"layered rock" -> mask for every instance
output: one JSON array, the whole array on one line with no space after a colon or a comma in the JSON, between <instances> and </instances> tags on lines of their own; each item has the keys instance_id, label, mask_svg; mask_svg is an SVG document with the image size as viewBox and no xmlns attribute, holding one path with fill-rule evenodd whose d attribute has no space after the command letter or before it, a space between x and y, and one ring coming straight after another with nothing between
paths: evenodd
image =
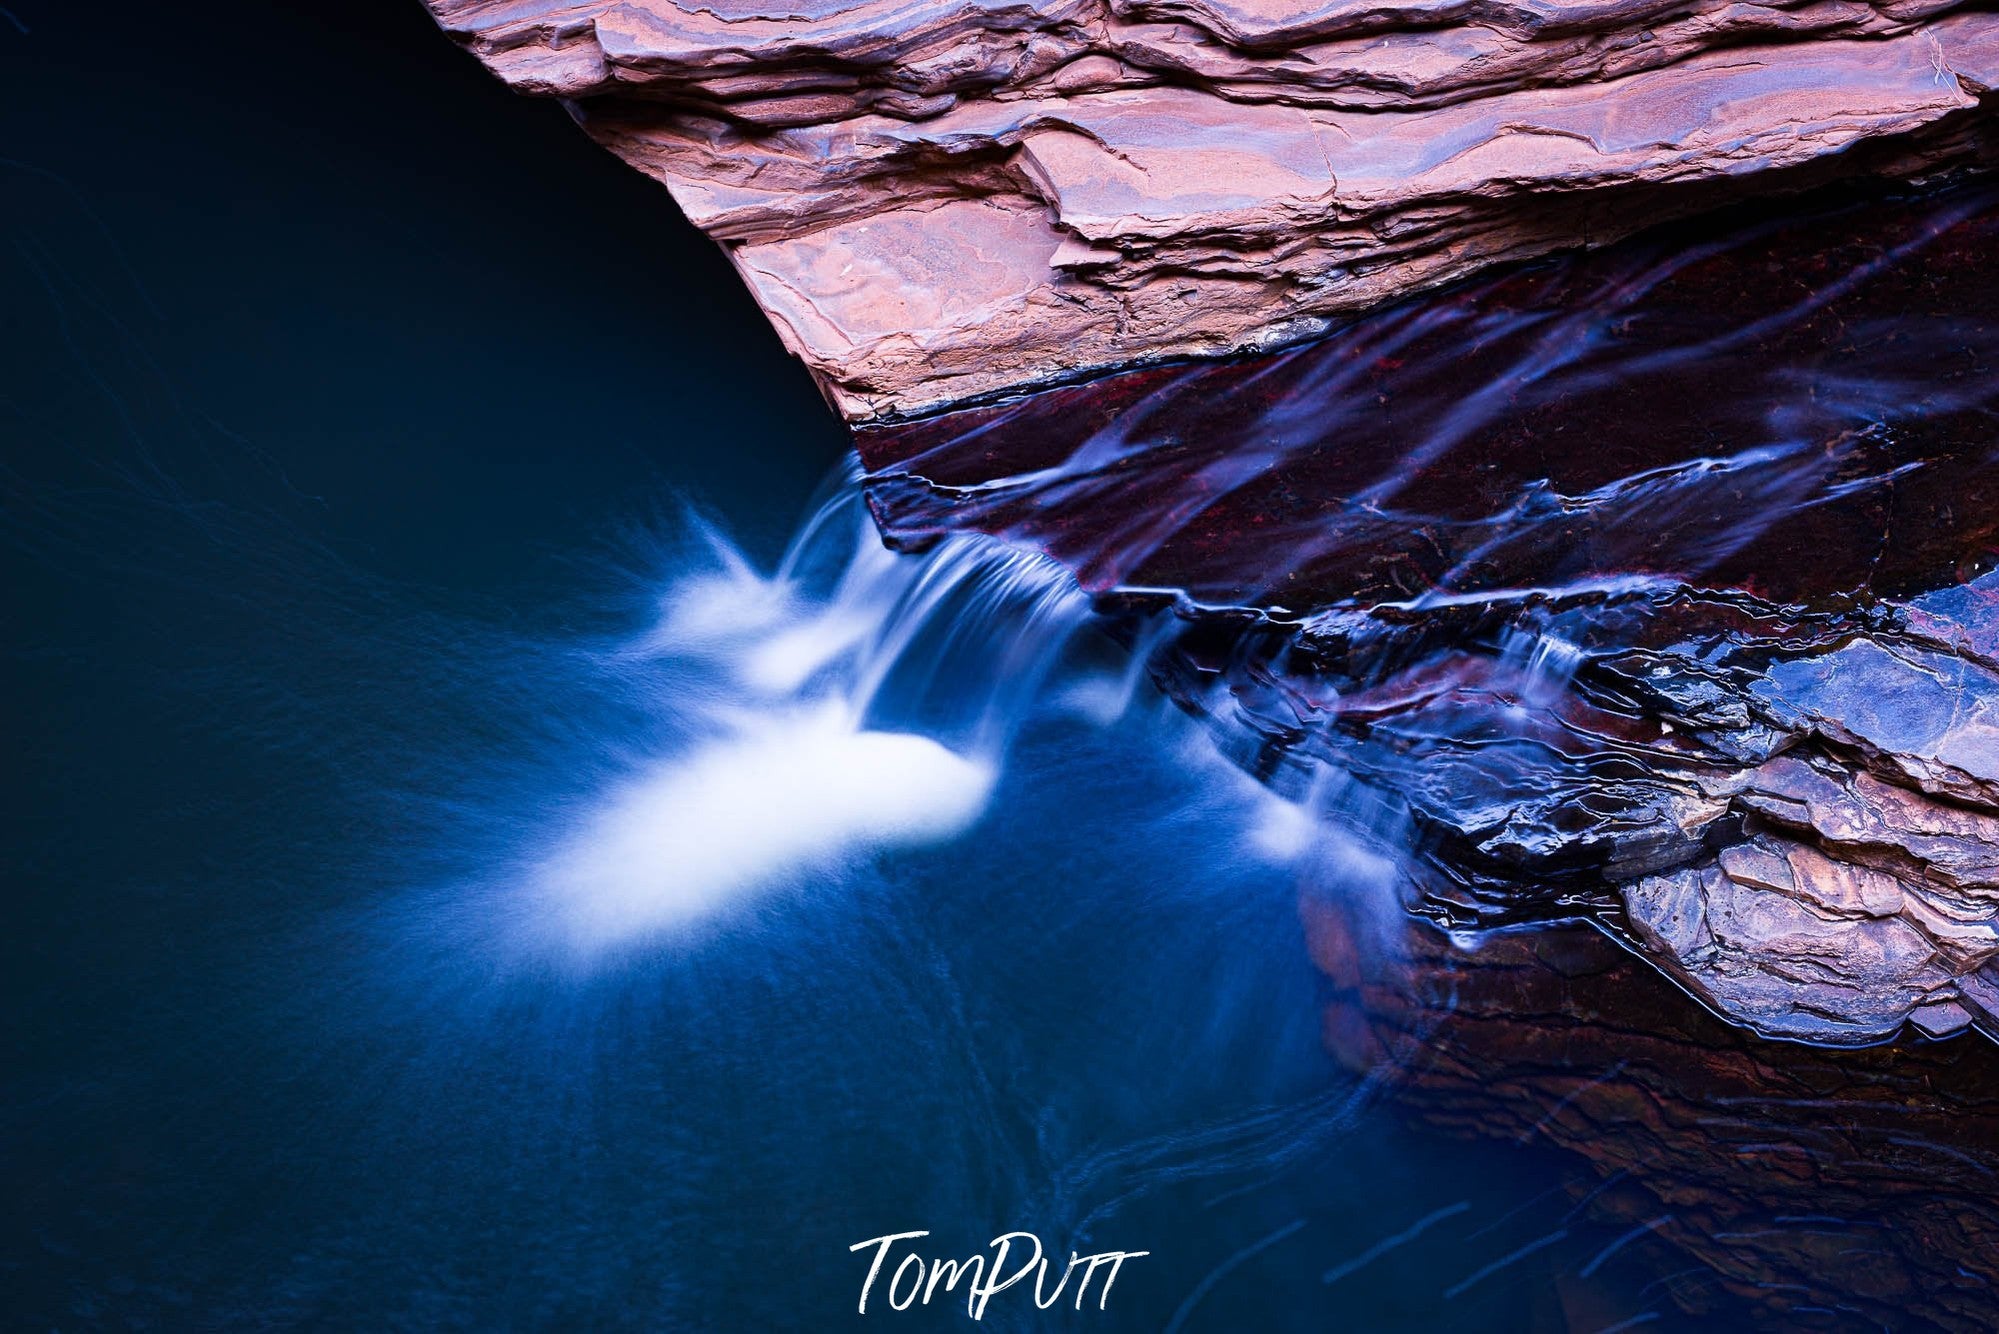
<instances>
[{"instance_id":1,"label":"layered rock","mask_svg":"<svg viewBox=\"0 0 1999 1334\"><path fill-rule=\"evenodd\" d=\"M1984 100L1999 78L1999 16L1936 0L1514 2L1510 0L868 0L855 4L664 0L427 0L442 25L517 89L565 99L592 136L669 187L687 215L723 244L782 334L850 420L903 415L1129 363L1282 344L1326 331L1335 319L1494 263L1602 241L1751 189L1795 189L1837 174L1914 175L1985 157Z\"/></svg>"},{"instance_id":2,"label":"layered rock","mask_svg":"<svg viewBox=\"0 0 1999 1334\"><path fill-rule=\"evenodd\" d=\"M1218 748L1286 800L1395 861L1396 911L1377 911L1340 878L1308 875L1301 907L1316 961L1332 983L1327 1047L1441 1128L1571 1149L1600 1172L1579 1203L1620 1225L1591 1268L1650 1247L1684 1252L1699 1268L1661 1283L1686 1310L1712 1309L1710 1284L1795 1328L1817 1318L1953 1331L1989 1328L1999 1270L1999 1044L1999 937L1999 196L1975 190L1667 235L1394 305L1276 354L1176 365L1171 358L1296 343L1362 311L1497 263L1595 243L1748 193L1989 163L1999 15L1949 3L1440 0L967 0L959 4L428 0L441 22L518 89L563 98L595 138L659 180L728 253L858 434L872 508L892 545L984 532L1065 563L1169 696L1206 721ZM913 421L909 415L1137 362L1146 368Z\"/></svg>"},{"instance_id":3,"label":"layered rock","mask_svg":"<svg viewBox=\"0 0 1999 1334\"><path fill-rule=\"evenodd\" d=\"M1999 1023L1999 586L1999 449L1995 451L1999 214L1989 193L1833 212L1790 226L1664 239L1394 307L1280 356L1150 368L860 435L876 515L895 544L974 529L1045 550L1072 567L1181 703L1213 720L1223 746L1288 798L1422 846L1412 907L1457 928L1583 914L1632 943L1708 1004L1762 1033L1849 1045ZM856 6L432 0L440 20L518 88L565 98L596 137L667 184L690 216L725 244L766 309L852 419L892 416L1109 365L1292 340L1350 312L1491 263L1614 235L1755 185L1782 189L1857 170L1905 173L1990 157L1981 103L1999 71L1999 13L1924 3L1518 5L1485 0L1302 4L1276 0L1002 0Z\"/></svg>"},{"instance_id":4,"label":"layered rock","mask_svg":"<svg viewBox=\"0 0 1999 1334\"><path fill-rule=\"evenodd\" d=\"M1391 309L1310 346L1271 357L1143 371L860 435L873 507L891 541L912 547L971 530L1043 551L1069 566L1173 699L1207 720L1222 750L1301 809L1397 850L1415 846L1407 907L1452 930L1581 917L1624 940L1729 1020L1769 1036L1848 1046L1982 1027L1999 1036L1999 407L1999 194L1983 189L1806 214L1785 224L1751 217L1727 235L1665 236Z\"/></svg>"},{"instance_id":5,"label":"layered rock","mask_svg":"<svg viewBox=\"0 0 1999 1334\"><path fill-rule=\"evenodd\" d=\"M1930 1043L1853 1051L1760 1040L1698 1011L1641 962L1590 928L1554 927L1489 935L1468 951L1428 927L1374 922L1347 898L1307 892L1300 905L1315 960L1333 985L1323 1021L1328 1048L1420 1120L1455 1135L1558 1146L1594 1169L1573 1180L1571 1220L1591 1219L1610 1240L1589 1247L1553 1281L1558 1287L1629 1274L1654 1276L1644 1290L1654 1316L1679 1308L1696 1317L1685 1328L1880 1329L1971 1334L1993 1328L1999 1257L1999 1045Z\"/></svg>"},{"instance_id":6,"label":"layered rock","mask_svg":"<svg viewBox=\"0 0 1999 1334\"><path fill-rule=\"evenodd\" d=\"M1731 1015L1774 1035L1861 1042L1893 1036L1907 1020L1929 1036L1944 1037L1977 1021L1999 1037L1999 804L1988 791L1965 800L1913 789L1874 776L1868 765L1902 781L1942 763L1954 780L1984 781L1938 759L1940 752L1973 750L1973 769L1993 773L1997 732L1978 716L1999 707L1999 678L1983 667L1924 650L1863 640L1801 664L1814 673L1838 671L1837 688L1863 717L1882 704L1900 712L1930 711L1906 748L1799 745L1751 770L1707 784L1717 805L1744 818L1743 832L1727 841L1712 864L1690 865L1627 885L1622 896L1629 926L1670 971ZM1793 674L1794 662L1780 662L1760 686ZM1948 702L1922 698L1940 687L1959 692Z\"/></svg>"}]
</instances>

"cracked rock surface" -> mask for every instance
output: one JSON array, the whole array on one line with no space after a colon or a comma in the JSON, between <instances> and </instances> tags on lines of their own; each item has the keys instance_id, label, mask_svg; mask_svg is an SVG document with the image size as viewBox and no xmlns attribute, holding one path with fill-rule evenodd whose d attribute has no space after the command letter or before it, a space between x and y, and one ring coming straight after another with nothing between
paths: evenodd
<instances>
[{"instance_id":1,"label":"cracked rock surface","mask_svg":"<svg viewBox=\"0 0 1999 1334\"><path fill-rule=\"evenodd\" d=\"M1393 308L1320 342L1272 356L1150 370L861 434L871 505L890 540L913 548L969 530L1042 551L1069 567L1169 696L1205 720L1220 750L1287 800L1396 854L1413 846L1405 906L1453 930L1577 918L1600 924L1721 1015L1764 1036L1849 1047L1999 1027L1999 380L1999 192L1977 186L1918 198L1830 206L1786 221L1751 215L1725 234L1664 234Z\"/></svg>"},{"instance_id":2,"label":"cracked rock surface","mask_svg":"<svg viewBox=\"0 0 1999 1334\"><path fill-rule=\"evenodd\" d=\"M913 547L967 530L1042 549L1072 568L1176 701L1210 719L1222 748L1284 797L1421 848L1411 907L1453 927L1579 916L1603 923L1716 1010L1764 1034L1846 1045L1999 1026L1994 822L1999 820L1999 373L1999 206L1978 188L1643 241L1390 305L1328 336L1264 356L1163 364L912 421L896 417L1094 369L1299 340L1354 312L1493 264L1605 239L1757 189L1990 163L1999 13L1948 3L1513 4L1488 0L966 0L957 4L430 0L440 23L522 91L564 98L593 136L667 185L691 218L723 243L782 333L861 432L873 508L891 542Z\"/></svg>"},{"instance_id":3,"label":"cracked rock surface","mask_svg":"<svg viewBox=\"0 0 1999 1334\"><path fill-rule=\"evenodd\" d=\"M1944 0L1608 0L1572 4L1473 0L934 0L924 3L739 0L426 0L441 25L522 93L562 98L595 139L666 186L692 220L722 243L787 342L850 421L907 415L1088 372L1179 356L1275 346L1325 332L1333 320L1491 265L1601 241L1752 191L1794 190L1837 175L1919 176L1988 157L1989 92L1999 80L1999 15Z\"/></svg>"}]
</instances>

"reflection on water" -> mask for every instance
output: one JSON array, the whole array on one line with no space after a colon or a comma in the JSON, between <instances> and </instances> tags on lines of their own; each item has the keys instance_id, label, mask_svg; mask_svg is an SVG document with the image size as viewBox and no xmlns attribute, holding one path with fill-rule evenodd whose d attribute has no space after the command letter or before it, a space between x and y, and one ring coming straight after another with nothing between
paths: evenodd
<instances>
[{"instance_id":1,"label":"reflection on water","mask_svg":"<svg viewBox=\"0 0 1999 1334\"><path fill-rule=\"evenodd\" d=\"M1999 1056L1988 1043L1916 1044L1856 1051L1757 1041L1693 1005L1651 968L1585 926L1493 933L1464 949L1409 923L1396 950L1383 951L1336 896L1305 901L1314 957L1340 987L1328 1009L1328 1043L1352 1069L1385 1074L1412 1115L1452 1132L1514 1143L1555 1142L1590 1164L1598 1181L1586 1196L1592 1217L1617 1221L1617 1235L1576 1273L1584 1280L1640 1250L1655 1268L1650 1291L1683 1311L1726 1310L1731 1299L1752 1303L1777 1328L1989 1329L1999 1253L1999 1138Z\"/></svg>"},{"instance_id":2,"label":"reflection on water","mask_svg":"<svg viewBox=\"0 0 1999 1334\"><path fill-rule=\"evenodd\" d=\"M1457 1131L1573 1147L1607 1177L1599 1207L1636 1228L1620 1248L1682 1249L1699 1263L1673 1287L1678 1308L1699 1311L1719 1289L1784 1318L1974 1330L1997 1318L1991 1044L1974 1034L1938 1055L1929 1040L1996 1024L1992 882L1994 565L1999 519L1994 243L1999 194L1972 187L1701 226L1490 278L1370 316L1320 341L1269 357L1157 367L863 433L870 501L891 540L910 549L970 531L999 535L1068 566L1169 693L1206 721L1229 758L1291 802L1291 829L1340 828L1381 870L1371 894L1336 870L1301 875L1320 964L1344 994L1328 1010L1329 1041L1352 1070L1392 1083L1423 1116ZM1446 927L1590 920L1663 966L1688 994L1633 980L1631 962L1601 937L1437 935L1380 908L1398 900ZM1753 1041L1714 1024L1689 995L1764 1037L1895 1050L1848 1056ZM1876 888L1871 915L1834 900L1851 876ZM1837 1134L1810 1130L1815 1112L1846 1122Z\"/></svg>"},{"instance_id":3,"label":"reflection on water","mask_svg":"<svg viewBox=\"0 0 1999 1334\"><path fill-rule=\"evenodd\" d=\"M849 476L767 580L718 535L668 583L659 619L596 657L678 721L681 744L582 802L559 837L560 911L591 925L595 977L572 978L566 1032L627 985L662 986L696 1009L735 1002L734 972L753 957L779 993L809 985L811 1047L771 1061L738 1052L736 1078L791 1080L813 1115L858 1118L924 1159L917 1215L869 1225L856 1207L850 1246L907 1229L933 1233L896 1254L993 1255L986 1238L1028 1229L1061 1255L1138 1249L1179 1260L1163 1278L1135 1261L1113 1328L1309 1328L1330 1309L1409 1328L1472 1319L1489 1328L1600 1329L1689 1321L1710 1329L1770 1319L1835 1328L1894 1310L1908 1328L1976 1328L1984 1309L1991 1202L1956 1172L1991 1173L1992 1061L1766 1047L1727 1030L1601 937L1572 929L1454 943L1400 915L1409 831L1325 769L1309 789L1282 797L1212 750L1214 734L1138 686L1135 655L1095 638L1088 607L1059 566L974 535L898 558L878 549ZM1540 639L1510 644L1501 661L1557 690L1573 664ZM746 1197L722 1185L684 1206L711 1227L740 1229ZM974 1306L1000 1328L1062 1323L1024 1299ZM1488 1144L1480 1150L1404 1138L1400 1112ZM993 1016L1024 1006L1033 1017L994 1044ZM902 1195L905 1165L854 1200ZM1516 1172L1540 1184L1500 1200L1488 1188ZM1551 1143L1578 1155L1568 1168L1538 1156ZM900 1116L916 1086L928 1120ZM1300 970L1300 919L1315 979Z\"/></svg>"}]
</instances>

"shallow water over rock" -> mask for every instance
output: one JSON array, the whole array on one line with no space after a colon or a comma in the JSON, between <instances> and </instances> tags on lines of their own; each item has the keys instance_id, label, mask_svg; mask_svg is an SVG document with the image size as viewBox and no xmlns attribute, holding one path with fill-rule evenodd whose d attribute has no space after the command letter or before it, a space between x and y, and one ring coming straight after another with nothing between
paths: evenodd
<instances>
[{"instance_id":1,"label":"shallow water over rock","mask_svg":"<svg viewBox=\"0 0 1999 1334\"><path fill-rule=\"evenodd\" d=\"M1452 928L1581 916L1618 935L1731 1020L1764 1034L1846 1046L1999 1024L1999 889L1991 837L1999 825L1999 375L1999 195L1978 187L1922 198L1834 204L1779 220L1747 217L1722 234L1668 234L1410 303L1282 356L1144 371L861 436L871 505L891 543L912 548L970 529L1044 552L1072 568L1171 697L1209 721L1227 754L1291 801L1389 844L1411 839L1423 852L1406 891L1413 910Z\"/></svg>"},{"instance_id":2,"label":"shallow water over rock","mask_svg":"<svg viewBox=\"0 0 1999 1334\"><path fill-rule=\"evenodd\" d=\"M1327 1048L1430 1124L1473 1137L1558 1144L1592 1165L1573 1212L1617 1234L1578 1274L1648 1254L1653 1298L1694 1314L1741 1300L1795 1326L1985 1329L1999 1275L1999 1144L1991 1129L1999 1072L1999 1004L1999 572L1999 193L1978 187L1932 197L1831 205L1792 219L1745 218L1722 235L1680 233L1512 274L1392 310L1316 344L1268 359L1159 368L861 436L872 506L890 542L912 548L972 528L1067 563L1168 695L1203 721L1223 752L1317 823L1384 854L1413 918L1384 919L1337 884L1300 889L1313 957L1335 988L1324 1015Z\"/></svg>"},{"instance_id":3,"label":"shallow water over rock","mask_svg":"<svg viewBox=\"0 0 1999 1334\"><path fill-rule=\"evenodd\" d=\"M1301 900L1314 957L1336 988L1325 1012L1327 1045L1349 1068L1372 1074L1415 1119L1458 1136L1512 1144L1555 1143L1592 1166L1590 1178L1571 1187L1575 1214L1607 1228L1610 1237L1573 1271L1577 1286L1621 1265L1644 1264L1656 1275L1648 1294L1715 1327L1731 1325L1730 1301L1748 1302L1764 1328L1988 1330L1999 1271L1999 1134L1999 1048L1980 1042L1845 1050L1760 1040L1702 1013L1644 964L1588 928L1572 925L1490 934L1469 951L1413 922L1387 941L1337 896L1318 894Z\"/></svg>"},{"instance_id":4,"label":"shallow water over rock","mask_svg":"<svg viewBox=\"0 0 1999 1334\"><path fill-rule=\"evenodd\" d=\"M10 871L0 1183L0 1310L23 1328L782 1330L971 1327L960 1289L896 1313L881 1288L862 1317L863 1238L924 1226L923 1255L964 1257L1012 1227L1066 1252L1141 1249L1108 1301L1037 1309L1031 1280L996 1296L978 1329L1306 1334L1459 1328L1515 1334L1990 1325L1992 1044L1970 1037L1851 1050L1766 1041L1705 1015L1653 967L1588 925L1452 936L1376 907L1400 866L1399 782L1433 778L1419 757L1365 781L1320 760L1301 777L1247 720L1292 710L1306 672L1233 667L1238 622L1098 607L1095 624L1182 637L1136 660L1081 626L1039 690L1031 683L1073 600L1043 561L974 535L903 560L829 522L827 580L777 556L814 482L849 443L720 257L649 184L585 149L554 107L521 104L442 42L416 7L264 8L194 25L161 6L21 7L27 57L0 91L20 127L8 397L21 412L8 497ZM1763 765L1756 797L1840 865L1974 882L1959 823L1980 813L1868 767L1823 794L1812 774ZM1595 691L1612 660L1493 625L1463 631L1464 660ZM1893 590L1922 649L1991 657L1980 584ZM1758 717L1730 669L1672 682L1629 670L1720 741ZM1815 667L1785 685L1900 756L1925 712L1828 704ZM684 490L743 545L736 553L673 518ZM1161 704L1139 670L1201 658L1171 680L1202 716ZM1210 735L1302 797L1285 803L1212 752ZM1923 782L1961 784L1963 750L1940 745ZM1633 724L1605 686L1596 735ZM1882 907L1883 882L1854 872L1852 903ZM1703 600L1654 635L1695 637ZM1468 688L1452 697L1467 719L1498 714ZM819 705L867 702L865 728ZM1321 814L1367 814L1350 839Z\"/></svg>"}]
</instances>

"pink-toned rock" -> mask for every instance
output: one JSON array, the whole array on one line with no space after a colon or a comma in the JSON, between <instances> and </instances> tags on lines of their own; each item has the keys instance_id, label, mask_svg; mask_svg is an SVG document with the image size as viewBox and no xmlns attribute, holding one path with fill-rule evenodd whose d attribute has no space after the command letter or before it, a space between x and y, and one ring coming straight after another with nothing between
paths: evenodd
<instances>
[{"instance_id":1,"label":"pink-toned rock","mask_svg":"<svg viewBox=\"0 0 1999 1334\"><path fill-rule=\"evenodd\" d=\"M1324 331L1331 320L1494 263L1600 241L1755 188L1796 188L1856 170L1907 175L1985 155L1980 99L1999 79L1999 14L1952 12L1956 0L1812 0L1797 4L1644 0L809 0L426 0L442 25L521 92L564 98L598 141L667 185L688 215L728 247L753 291L843 414L854 421L909 414L1134 362L1272 346Z\"/></svg>"},{"instance_id":2,"label":"pink-toned rock","mask_svg":"<svg viewBox=\"0 0 1999 1334\"><path fill-rule=\"evenodd\" d=\"M1792 750L1726 782L1735 809L1760 818L1765 825L1720 853L1715 865L1648 878L1626 887L1622 899L1634 933L1683 985L1724 1012L1768 1035L1865 1044L1894 1036L1905 1022L1934 1037L1958 1032L1976 1022L1999 1030L1999 996L1986 978L1999 954L1999 814L1939 799L1822 757L1811 760Z\"/></svg>"},{"instance_id":3,"label":"pink-toned rock","mask_svg":"<svg viewBox=\"0 0 1999 1334\"><path fill-rule=\"evenodd\" d=\"M1455 935L1584 915L1636 947L1721 1016L1785 1039L1860 1046L1978 1028L1999 1039L1999 802L1989 750L1999 692L1999 464L1994 431L1999 192L1977 186L1673 233L1484 280L1358 320L1329 338L1273 356L1156 367L857 433L872 510L891 546L919 550L954 534L979 533L1044 554L1071 570L1123 642L1143 646L1146 676L1207 726L1222 752L1288 800L1346 830L1385 831L1385 855L1415 854L1402 904Z\"/></svg>"},{"instance_id":4,"label":"pink-toned rock","mask_svg":"<svg viewBox=\"0 0 1999 1334\"><path fill-rule=\"evenodd\" d=\"M1983 949L1945 946L1923 929L1928 913L1906 911L1909 898L1892 876L1833 861L1806 846L1760 836L1725 852L1717 867L1685 870L1637 882L1623 892L1630 926L1657 961L1692 991L1735 1020L1767 1035L1858 1046L1892 1037L1912 1018L1940 1023L1960 998L1959 979L1999 952L1988 913Z\"/></svg>"}]
</instances>

